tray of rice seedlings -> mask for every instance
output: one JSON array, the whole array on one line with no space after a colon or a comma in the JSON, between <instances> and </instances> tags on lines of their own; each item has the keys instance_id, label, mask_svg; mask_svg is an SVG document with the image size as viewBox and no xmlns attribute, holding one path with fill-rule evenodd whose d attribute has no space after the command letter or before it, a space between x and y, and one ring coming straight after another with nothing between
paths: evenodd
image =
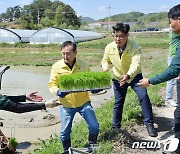
<instances>
[{"instance_id":1,"label":"tray of rice seedlings","mask_svg":"<svg viewBox=\"0 0 180 154\"><path fill-rule=\"evenodd\" d=\"M111 77L109 72L79 72L79 73L64 75L60 75L59 78L59 87L62 92L81 92L86 91L97 90L110 89L111 87Z\"/></svg>"}]
</instances>

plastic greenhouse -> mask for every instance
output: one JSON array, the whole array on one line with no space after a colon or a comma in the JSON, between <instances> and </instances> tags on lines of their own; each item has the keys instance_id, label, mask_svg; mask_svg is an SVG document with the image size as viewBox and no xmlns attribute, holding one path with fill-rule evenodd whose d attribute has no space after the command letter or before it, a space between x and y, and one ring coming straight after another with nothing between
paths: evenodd
<instances>
[{"instance_id":1,"label":"plastic greenhouse","mask_svg":"<svg viewBox=\"0 0 180 154\"><path fill-rule=\"evenodd\" d=\"M72 41L77 43L78 42L82 42L97 39L103 38L104 37L100 34L95 32L88 31L72 30L67 29L51 28L45 28L43 29L42 29L33 34L30 38L30 43L33 44L51 44L49 43L56 44L60 44L64 42L65 41Z\"/></svg>"},{"instance_id":2,"label":"plastic greenhouse","mask_svg":"<svg viewBox=\"0 0 180 154\"><path fill-rule=\"evenodd\" d=\"M91 31L85 31L77 30L63 29L66 31L70 33L74 36L74 41L78 43L79 42L90 41L91 40L100 39L104 37L104 36L99 33Z\"/></svg>"},{"instance_id":3,"label":"plastic greenhouse","mask_svg":"<svg viewBox=\"0 0 180 154\"><path fill-rule=\"evenodd\" d=\"M11 43L19 43L24 42L29 43L30 41L30 36L37 31L35 30L26 30L14 29L10 29L0 28L0 42Z\"/></svg>"}]
</instances>

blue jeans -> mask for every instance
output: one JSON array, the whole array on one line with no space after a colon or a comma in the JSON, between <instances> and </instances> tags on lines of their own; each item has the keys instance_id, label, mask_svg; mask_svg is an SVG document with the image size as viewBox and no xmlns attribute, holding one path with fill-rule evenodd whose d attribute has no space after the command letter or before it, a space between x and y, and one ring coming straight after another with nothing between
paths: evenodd
<instances>
[{"instance_id":1,"label":"blue jeans","mask_svg":"<svg viewBox=\"0 0 180 154\"><path fill-rule=\"evenodd\" d=\"M170 79L172 80L167 81L166 90L166 100L171 99L173 99L173 90L176 83L176 80L174 79ZM168 56L168 67L170 65L172 60L174 56L170 56L169 58Z\"/></svg>"},{"instance_id":2,"label":"blue jeans","mask_svg":"<svg viewBox=\"0 0 180 154\"><path fill-rule=\"evenodd\" d=\"M115 128L119 128L121 127L122 113L124 104L127 91L129 85L134 90L138 97L142 110L142 112L144 116L144 123L147 124L153 124L153 118L152 107L150 101L150 100L147 93L147 89L139 86L137 84L143 77L142 78L142 74L138 74L129 84L127 83L121 87L119 81L115 80L113 81L113 85L115 101L114 105L113 114L113 122L112 127Z\"/></svg>"},{"instance_id":3,"label":"blue jeans","mask_svg":"<svg viewBox=\"0 0 180 154\"><path fill-rule=\"evenodd\" d=\"M70 137L72 125L73 120L76 113L77 112L84 118L88 125L89 133L93 135L98 135L99 131L99 125L96 118L93 108L91 105L91 102L89 101L80 107L74 108L69 108L61 106L60 109L61 125L60 137L62 142L66 140L70 139Z\"/></svg>"}]
</instances>

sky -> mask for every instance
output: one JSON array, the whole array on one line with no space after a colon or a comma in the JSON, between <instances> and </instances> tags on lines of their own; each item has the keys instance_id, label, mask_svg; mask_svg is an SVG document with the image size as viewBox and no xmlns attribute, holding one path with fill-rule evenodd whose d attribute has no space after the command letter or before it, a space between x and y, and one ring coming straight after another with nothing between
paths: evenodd
<instances>
[{"instance_id":1,"label":"sky","mask_svg":"<svg viewBox=\"0 0 180 154\"><path fill-rule=\"evenodd\" d=\"M127 13L132 11L136 11L141 12L147 14L147 13L160 12L164 11L168 12L169 9L178 4L180 4L180 0L61 0L62 2L71 6L75 11L78 16L89 17L90 17L96 20L106 17L111 16L116 14ZM32 0L0 0L0 13L6 12L6 8L13 7L18 5L22 7L25 5L29 5L34 1Z\"/></svg>"}]
</instances>

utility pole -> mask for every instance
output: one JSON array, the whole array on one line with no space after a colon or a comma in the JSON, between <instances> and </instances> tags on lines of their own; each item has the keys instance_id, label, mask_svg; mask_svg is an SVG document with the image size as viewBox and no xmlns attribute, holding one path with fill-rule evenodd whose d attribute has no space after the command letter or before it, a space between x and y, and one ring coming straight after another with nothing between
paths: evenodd
<instances>
[{"instance_id":1,"label":"utility pole","mask_svg":"<svg viewBox=\"0 0 180 154\"><path fill-rule=\"evenodd\" d=\"M109 11L108 24L108 31L110 34L110 11L111 7L110 6L108 7Z\"/></svg>"},{"instance_id":2,"label":"utility pole","mask_svg":"<svg viewBox=\"0 0 180 154\"><path fill-rule=\"evenodd\" d=\"M40 9L38 7L38 14L37 18L38 22L38 29L40 29Z\"/></svg>"}]
</instances>

